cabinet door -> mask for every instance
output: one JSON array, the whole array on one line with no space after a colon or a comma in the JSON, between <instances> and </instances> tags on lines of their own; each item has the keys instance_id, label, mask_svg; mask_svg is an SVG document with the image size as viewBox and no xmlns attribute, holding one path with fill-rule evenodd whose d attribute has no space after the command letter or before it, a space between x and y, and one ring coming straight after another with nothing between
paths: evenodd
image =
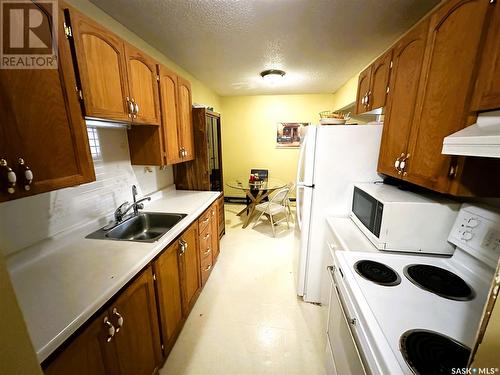
<instances>
[{"instance_id":1,"label":"cabinet door","mask_svg":"<svg viewBox=\"0 0 500 375\"><path fill-rule=\"evenodd\" d=\"M378 166L378 171L387 175L399 177L398 172L395 167L395 161L406 153L417 96L418 89L429 23L428 18L416 26L396 44L393 50L393 67L391 72L390 87L388 96Z\"/></svg>"},{"instance_id":2,"label":"cabinet door","mask_svg":"<svg viewBox=\"0 0 500 375\"><path fill-rule=\"evenodd\" d=\"M122 121L131 121L131 116L127 102L128 92L126 66L126 61L124 53L124 44L122 40L78 12L71 10L71 23L76 51L77 63L81 81L84 100L85 116Z\"/></svg>"},{"instance_id":3,"label":"cabinet door","mask_svg":"<svg viewBox=\"0 0 500 375\"><path fill-rule=\"evenodd\" d=\"M104 319L109 317L106 313L97 318L86 328L76 338L68 347L51 362L44 372L47 375L66 375L70 374L75 375L109 375L120 374L117 366L118 362L114 345L112 340L108 342L108 338L106 329L104 325Z\"/></svg>"},{"instance_id":4,"label":"cabinet door","mask_svg":"<svg viewBox=\"0 0 500 375\"><path fill-rule=\"evenodd\" d=\"M157 73L156 64L154 60L133 46L126 44L125 49L127 64L128 81L130 98L134 107L133 120L134 124L141 124L160 125L160 110L158 88Z\"/></svg>"},{"instance_id":5,"label":"cabinet door","mask_svg":"<svg viewBox=\"0 0 500 375\"><path fill-rule=\"evenodd\" d=\"M179 245L176 240L172 245L170 245L160 257L154 262L154 272L156 276L156 281L158 300L158 305L160 313L163 338L167 351L171 348L182 326L182 320L183 316L182 309L182 299L180 273L179 250Z\"/></svg>"},{"instance_id":6,"label":"cabinet door","mask_svg":"<svg viewBox=\"0 0 500 375\"><path fill-rule=\"evenodd\" d=\"M360 73L358 80L357 98L356 111L357 115L368 111L367 105L366 101L370 90L370 86L371 72L372 66L370 66Z\"/></svg>"},{"instance_id":7,"label":"cabinet door","mask_svg":"<svg viewBox=\"0 0 500 375\"><path fill-rule=\"evenodd\" d=\"M473 109L479 111L496 109L500 108L500 4L495 4L493 8L489 24L485 43L480 61L479 73L473 102Z\"/></svg>"},{"instance_id":8,"label":"cabinet door","mask_svg":"<svg viewBox=\"0 0 500 375\"><path fill-rule=\"evenodd\" d=\"M177 75L164 67L160 65L158 67L158 72L160 79L160 103L162 119L162 125L164 136L164 144L166 156L166 164L175 164L182 161L180 150L178 128L179 122L177 96Z\"/></svg>"},{"instance_id":9,"label":"cabinet door","mask_svg":"<svg viewBox=\"0 0 500 375\"><path fill-rule=\"evenodd\" d=\"M64 36L63 27L64 18L61 10L59 16L59 65L57 69L0 70L0 110L1 114L0 125L0 158L4 158L17 175L16 194L7 194L5 186L0 186L0 202L21 197L40 193L93 181L95 177L88 142L87 129L82 116L78 97L75 91L76 84L68 41ZM27 191L23 168L19 164L19 158L23 159L33 172L33 182Z\"/></svg>"},{"instance_id":10,"label":"cabinet door","mask_svg":"<svg viewBox=\"0 0 500 375\"><path fill-rule=\"evenodd\" d=\"M180 238L187 243L187 247L181 257L182 280L183 300L183 305L184 315L187 316L198 296L201 285L199 260L197 223L194 223Z\"/></svg>"},{"instance_id":11,"label":"cabinet door","mask_svg":"<svg viewBox=\"0 0 500 375\"><path fill-rule=\"evenodd\" d=\"M387 89L389 84L389 78L391 70L392 50L390 50L380 57L372 64L371 81L371 86L368 105L369 105L369 110L380 108L385 106L386 104Z\"/></svg>"},{"instance_id":12,"label":"cabinet door","mask_svg":"<svg viewBox=\"0 0 500 375\"><path fill-rule=\"evenodd\" d=\"M157 371L161 358L160 340L152 272L150 266L129 286L120 295L115 303L111 305L110 312L114 326L120 327L119 318L123 317L123 324L113 338L116 348L121 375L150 375Z\"/></svg>"},{"instance_id":13,"label":"cabinet door","mask_svg":"<svg viewBox=\"0 0 500 375\"><path fill-rule=\"evenodd\" d=\"M224 197L222 194L221 196L217 201L218 209L219 213L218 218L218 227L219 239L224 235L225 231L225 222L224 201Z\"/></svg>"},{"instance_id":14,"label":"cabinet door","mask_svg":"<svg viewBox=\"0 0 500 375\"><path fill-rule=\"evenodd\" d=\"M219 211L217 201L212 204L211 209L211 235L212 245L211 243L212 251L213 262L214 264L219 254L219 227L218 229L219 223Z\"/></svg>"},{"instance_id":15,"label":"cabinet door","mask_svg":"<svg viewBox=\"0 0 500 375\"><path fill-rule=\"evenodd\" d=\"M484 22L487 11L490 6L488 1L478 0L449 0L431 16L430 25L418 97L417 112L415 116L410 137L409 150L410 157L407 163L408 181L441 192L448 192L450 180L448 176L452 158L441 154L443 138L461 129L466 126L472 86L474 82L476 56L479 49Z\"/></svg>"},{"instance_id":16,"label":"cabinet door","mask_svg":"<svg viewBox=\"0 0 500 375\"><path fill-rule=\"evenodd\" d=\"M182 161L194 160L194 136L193 131L192 110L191 87L190 82L178 76L178 95L179 139L180 146L186 151Z\"/></svg>"}]
</instances>

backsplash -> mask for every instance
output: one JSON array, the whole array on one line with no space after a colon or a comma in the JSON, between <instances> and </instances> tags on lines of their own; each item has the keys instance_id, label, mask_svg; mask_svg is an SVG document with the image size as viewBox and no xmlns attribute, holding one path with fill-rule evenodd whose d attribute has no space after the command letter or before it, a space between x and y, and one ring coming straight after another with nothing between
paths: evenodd
<instances>
[{"instance_id":1,"label":"backsplash","mask_svg":"<svg viewBox=\"0 0 500 375\"><path fill-rule=\"evenodd\" d=\"M62 189L0 204L0 252L7 256L33 244L67 230L78 227L91 221L102 218L112 212L117 206L126 201L132 201L131 187L134 183L138 186L140 195L148 194L162 189L173 184L173 171L171 166L162 171L157 167L132 166L130 161L126 129L97 129L98 140L92 148L96 178L95 182L69 188Z\"/></svg>"}]
</instances>

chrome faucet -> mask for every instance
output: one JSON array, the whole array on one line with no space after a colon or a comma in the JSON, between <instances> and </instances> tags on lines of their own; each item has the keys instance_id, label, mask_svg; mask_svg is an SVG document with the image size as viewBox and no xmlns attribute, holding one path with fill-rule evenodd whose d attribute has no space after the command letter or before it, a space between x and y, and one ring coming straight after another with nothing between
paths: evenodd
<instances>
[{"instance_id":1,"label":"chrome faucet","mask_svg":"<svg viewBox=\"0 0 500 375\"><path fill-rule=\"evenodd\" d=\"M144 204L142 202L151 200L151 197L145 197L138 200L136 198L137 194L137 188L134 184L132 187L133 203L130 205L128 201L120 205L115 211L114 216L116 223L122 222L126 214L133 208L133 216L137 216L139 214L139 210L144 208Z\"/></svg>"}]
</instances>

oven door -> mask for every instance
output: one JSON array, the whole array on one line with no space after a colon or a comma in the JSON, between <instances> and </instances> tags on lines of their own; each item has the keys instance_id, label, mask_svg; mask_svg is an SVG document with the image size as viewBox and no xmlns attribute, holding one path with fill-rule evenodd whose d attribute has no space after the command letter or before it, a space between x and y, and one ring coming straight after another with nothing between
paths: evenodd
<instances>
[{"instance_id":1,"label":"oven door","mask_svg":"<svg viewBox=\"0 0 500 375\"><path fill-rule=\"evenodd\" d=\"M327 343L330 347L333 358L333 368L329 369L329 375L356 375L367 374L350 327L349 317L346 316L336 284L333 277L334 267L328 267L331 277L331 286L329 312L327 334ZM331 365L326 367L331 367L332 362L331 359L327 359L327 364Z\"/></svg>"}]
</instances>

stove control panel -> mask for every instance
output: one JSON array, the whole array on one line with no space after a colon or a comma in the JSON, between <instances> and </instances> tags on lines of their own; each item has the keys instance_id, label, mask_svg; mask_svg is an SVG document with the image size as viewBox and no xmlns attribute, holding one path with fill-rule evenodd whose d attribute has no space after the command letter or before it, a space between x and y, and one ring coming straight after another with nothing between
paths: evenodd
<instances>
[{"instance_id":1,"label":"stove control panel","mask_svg":"<svg viewBox=\"0 0 500 375\"><path fill-rule=\"evenodd\" d=\"M466 251L470 254L495 268L500 254L500 211L495 211L479 206L463 204L448 238L450 242Z\"/></svg>"}]
</instances>

